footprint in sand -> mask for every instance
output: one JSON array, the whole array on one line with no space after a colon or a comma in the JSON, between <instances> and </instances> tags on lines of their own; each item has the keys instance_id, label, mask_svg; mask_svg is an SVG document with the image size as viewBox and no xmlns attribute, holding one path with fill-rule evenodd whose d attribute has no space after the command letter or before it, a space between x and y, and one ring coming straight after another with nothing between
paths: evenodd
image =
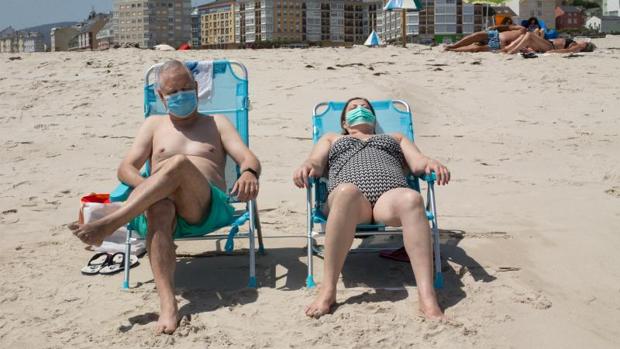
<instances>
[{"instance_id":1,"label":"footprint in sand","mask_svg":"<svg viewBox=\"0 0 620 349\"><path fill-rule=\"evenodd\" d=\"M605 190L605 194L606 193L617 198L620 198L620 186L615 186L607 190Z\"/></svg>"}]
</instances>

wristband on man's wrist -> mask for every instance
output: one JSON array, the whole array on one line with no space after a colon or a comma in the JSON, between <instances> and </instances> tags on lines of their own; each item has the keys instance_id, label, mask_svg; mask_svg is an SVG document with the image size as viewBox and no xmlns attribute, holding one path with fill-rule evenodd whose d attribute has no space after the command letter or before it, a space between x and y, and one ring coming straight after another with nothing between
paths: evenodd
<instances>
[{"instance_id":1,"label":"wristband on man's wrist","mask_svg":"<svg viewBox=\"0 0 620 349\"><path fill-rule=\"evenodd\" d=\"M242 169L241 173L248 172L252 173L255 177L257 179L259 179L259 175L257 171L251 168L247 168L243 170Z\"/></svg>"}]
</instances>

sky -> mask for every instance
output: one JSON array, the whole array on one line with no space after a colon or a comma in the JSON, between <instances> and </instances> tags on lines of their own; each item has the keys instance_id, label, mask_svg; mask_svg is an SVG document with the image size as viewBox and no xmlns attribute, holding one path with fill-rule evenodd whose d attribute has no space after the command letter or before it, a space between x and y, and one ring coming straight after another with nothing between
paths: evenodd
<instances>
[{"instance_id":1,"label":"sky","mask_svg":"<svg viewBox=\"0 0 620 349\"><path fill-rule=\"evenodd\" d=\"M108 12L112 10L114 0L0 0L0 30L10 25L19 30L25 28L33 26L57 22L68 21L80 21L86 18L93 5L97 12ZM510 0L506 2L518 12L518 0ZM210 2L208 0L191 0L194 5Z\"/></svg>"},{"instance_id":2,"label":"sky","mask_svg":"<svg viewBox=\"0 0 620 349\"><path fill-rule=\"evenodd\" d=\"M8 26L12 26L18 30L29 27L51 23L67 21L80 21L85 19L93 6L97 12L110 12L113 7L114 0L0 0L0 30ZM209 0L191 0L194 5L206 3Z\"/></svg>"}]
</instances>

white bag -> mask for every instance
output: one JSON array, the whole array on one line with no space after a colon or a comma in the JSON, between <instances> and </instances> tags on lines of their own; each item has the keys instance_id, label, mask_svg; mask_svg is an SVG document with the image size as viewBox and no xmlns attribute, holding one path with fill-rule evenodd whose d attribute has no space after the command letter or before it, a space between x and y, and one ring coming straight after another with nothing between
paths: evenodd
<instances>
[{"instance_id":1,"label":"white bag","mask_svg":"<svg viewBox=\"0 0 620 349\"><path fill-rule=\"evenodd\" d=\"M109 202L109 194L92 194L82 198L79 219L79 223L84 224L98 220L112 213L122 207L122 203L118 202ZM112 234L105 238L101 246L95 247L95 252L105 252L109 253L124 252L125 248L127 229L126 227L121 227ZM140 239L136 236L132 236L130 240L131 244L131 255L142 255L146 250L145 241Z\"/></svg>"}]
</instances>

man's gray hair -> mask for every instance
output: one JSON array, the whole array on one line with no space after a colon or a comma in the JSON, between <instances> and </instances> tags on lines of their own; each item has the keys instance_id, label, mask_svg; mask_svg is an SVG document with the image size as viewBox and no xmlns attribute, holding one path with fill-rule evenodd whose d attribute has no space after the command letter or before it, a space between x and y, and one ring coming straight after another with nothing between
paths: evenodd
<instances>
[{"instance_id":1,"label":"man's gray hair","mask_svg":"<svg viewBox=\"0 0 620 349\"><path fill-rule=\"evenodd\" d=\"M182 61L172 59L167 61L158 69L157 76L157 86L159 86L161 82L162 75L167 75L177 71L180 69L184 70L188 75L192 81L195 81L193 75L184 63L180 62Z\"/></svg>"}]
</instances>

